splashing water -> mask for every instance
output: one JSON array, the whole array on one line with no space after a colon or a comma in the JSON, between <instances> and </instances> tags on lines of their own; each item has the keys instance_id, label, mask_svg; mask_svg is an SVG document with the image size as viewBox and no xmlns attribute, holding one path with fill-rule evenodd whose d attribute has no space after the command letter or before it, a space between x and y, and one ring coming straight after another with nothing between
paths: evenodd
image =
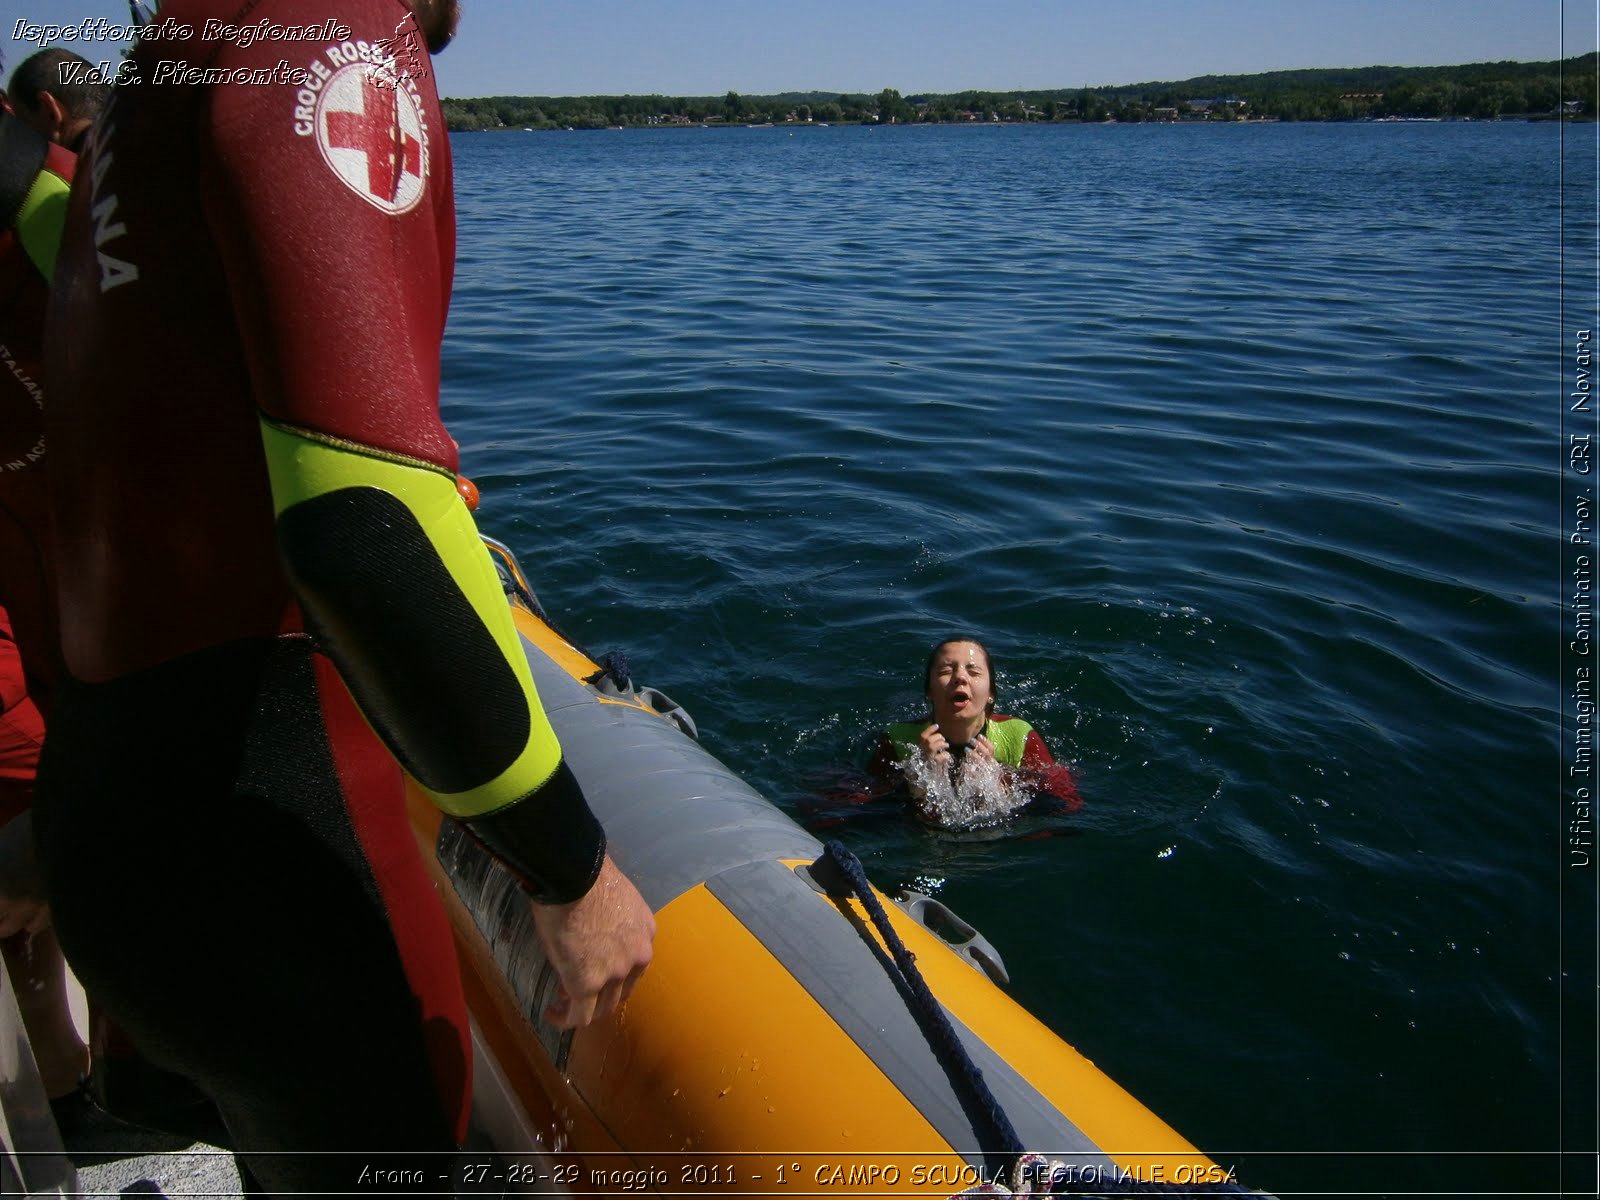
<instances>
[{"instance_id":1,"label":"splashing water","mask_svg":"<svg viewBox=\"0 0 1600 1200\"><path fill-rule=\"evenodd\" d=\"M999 824L1031 801L1032 792L1008 776L999 763L967 754L952 771L934 764L918 752L913 752L906 760L893 764L907 779L917 817L930 824L946 829L975 829Z\"/></svg>"}]
</instances>

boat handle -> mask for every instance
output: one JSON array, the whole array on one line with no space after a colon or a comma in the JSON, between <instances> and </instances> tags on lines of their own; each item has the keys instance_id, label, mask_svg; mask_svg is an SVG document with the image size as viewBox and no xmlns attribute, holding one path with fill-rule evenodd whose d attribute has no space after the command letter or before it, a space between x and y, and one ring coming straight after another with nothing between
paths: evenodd
<instances>
[{"instance_id":1,"label":"boat handle","mask_svg":"<svg viewBox=\"0 0 1600 1200\"><path fill-rule=\"evenodd\" d=\"M1009 985L1009 976L999 952L986 937L942 902L922 893L907 890L893 900L908 916L941 940L953 951L998 984Z\"/></svg>"},{"instance_id":2,"label":"boat handle","mask_svg":"<svg viewBox=\"0 0 1600 1200\"><path fill-rule=\"evenodd\" d=\"M637 688L637 695L641 699L660 715L673 722L684 733L692 739L698 740L698 733L695 721L685 709L655 687L646 686Z\"/></svg>"}]
</instances>

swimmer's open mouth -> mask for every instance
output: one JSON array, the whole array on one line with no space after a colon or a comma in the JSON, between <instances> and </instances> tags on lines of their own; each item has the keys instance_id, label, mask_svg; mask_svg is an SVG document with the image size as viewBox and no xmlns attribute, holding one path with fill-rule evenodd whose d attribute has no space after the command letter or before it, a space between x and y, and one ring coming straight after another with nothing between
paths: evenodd
<instances>
[{"instance_id":1,"label":"swimmer's open mouth","mask_svg":"<svg viewBox=\"0 0 1600 1200\"><path fill-rule=\"evenodd\" d=\"M953 704L958 705L967 703L970 699L970 694L964 691L957 691L951 694L951 700Z\"/></svg>"}]
</instances>

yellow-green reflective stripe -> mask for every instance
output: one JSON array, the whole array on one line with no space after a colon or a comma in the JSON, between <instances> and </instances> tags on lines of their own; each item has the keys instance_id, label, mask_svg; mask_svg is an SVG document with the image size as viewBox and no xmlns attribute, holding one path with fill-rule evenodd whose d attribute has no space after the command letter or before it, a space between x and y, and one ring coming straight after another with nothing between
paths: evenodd
<instances>
[{"instance_id":1,"label":"yellow-green reflective stripe","mask_svg":"<svg viewBox=\"0 0 1600 1200\"><path fill-rule=\"evenodd\" d=\"M19 239L26 253L46 280L51 277L62 237L70 188L66 180L48 169L39 173L19 209L15 224Z\"/></svg>"},{"instance_id":2,"label":"yellow-green reflective stripe","mask_svg":"<svg viewBox=\"0 0 1600 1200\"><path fill-rule=\"evenodd\" d=\"M433 465L292 429L262 417L261 428L276 512L343 488L372 486L396 497L414 514L436 553L518 678L530 707L530 732L527 744L511 765L495 779L463 793L428 793L444 813L463 818L482 817L518 801L544 783L560 764L560 747L544 713L493 562L449 472Z\"/></svg>"}]
</instances>

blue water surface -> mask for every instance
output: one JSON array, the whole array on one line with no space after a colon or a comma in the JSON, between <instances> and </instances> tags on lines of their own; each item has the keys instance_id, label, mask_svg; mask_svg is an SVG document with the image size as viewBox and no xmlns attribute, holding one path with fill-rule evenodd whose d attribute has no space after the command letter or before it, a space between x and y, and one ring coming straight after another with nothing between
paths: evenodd
<instances>
[{"instance_id":1,"label":"blue water surface","mask_svg":"<svg viewBox=\"0 0 1600 1200\"><path fill-rule=\"evenodd\" d=\"M1196 1144L1260 1187L1353 1192L1550 1188L1550 1159L1476 1152L1549 1151L1557 1145L1559 572L1561 128L1555 124L1444 124L687 129L456 136L460 261L445 358L446 414L484 498L480 523L518 550L545 605L592 651L625 648L636 673L692 710L707 746L803 821L828 821L879 881L935 891L1007 955L1017 998ZM939 833L900 815L831 809L825 795L865 760L878 727L920 715L919 665L930 643L949 629L977 630L994 650L1004 709L1027 717L1079 772L1086 807L1073 818L1027 818L998 837ZM1593 203L1594 139L1566 132L1574 203ZM1593 226L1566 231L1566 254L1593 260Z\"/></svg>"}]
</instances>

